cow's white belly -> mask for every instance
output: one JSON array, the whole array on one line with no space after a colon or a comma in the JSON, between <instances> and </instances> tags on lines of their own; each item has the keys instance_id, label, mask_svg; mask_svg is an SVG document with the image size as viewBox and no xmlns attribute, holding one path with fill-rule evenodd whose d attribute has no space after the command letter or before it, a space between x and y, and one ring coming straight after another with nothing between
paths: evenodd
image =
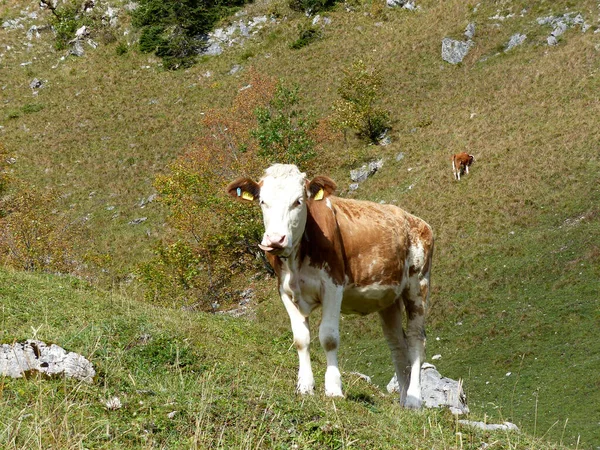
<instances>
[{"instance_id":1,"label":"cow's white belly","mask_svg":"<svg viewBox=\"0 0 600 450\"><path fill-rule=\"evenodd\" d=\"M378 284L362 287L348 286L344 291L341 309L342 313L347 314L359 314L364 315L379 311L391 305L399 296L401 292L400 286L396 285L391 286L387 285L379 285Z\"/></svg>"}]
</instances>

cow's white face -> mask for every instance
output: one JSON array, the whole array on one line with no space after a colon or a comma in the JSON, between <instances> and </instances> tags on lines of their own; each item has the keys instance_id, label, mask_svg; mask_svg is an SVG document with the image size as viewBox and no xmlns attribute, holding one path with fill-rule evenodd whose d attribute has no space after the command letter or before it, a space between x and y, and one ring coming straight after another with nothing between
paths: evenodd
<instances>
[{"instance_id":1,"label":"cow's white face","mask_svg":"<svg viewBox=\"0 0 600 450\"><path fill-rule=\"evenodd\" d=\"M265 230L260 247L266 251L279 256L286 257L290 255L293 249L298 243L303 235L307 217L306 196L306 181L305 174L301 173L295 166L283 165L278 165L270 167L261 181L259 201L262 211Z\"/></svg>"},{"instance_id":2,"label":"cow's white face","mask_svg":"<svg viewBox=\"0 0 600 450\"><path fill-rule=\"evenodd\" d=\"M259 202L262 210L265 231L260 248L267 252L284 258L290 256L293 250L299 243L303 235L307 221L308 211L306 202L309 198L313 201L320 201L332 194L336 188L336 184L330 178L323 176L317 176L310 183L306 179L305 174L300 172L295 165L275 164L266 170L262 179L257 183L249 178L240 178L232 182L227 186L226 191L230 196L243 201Z\"/></svg>"}]
</instances>

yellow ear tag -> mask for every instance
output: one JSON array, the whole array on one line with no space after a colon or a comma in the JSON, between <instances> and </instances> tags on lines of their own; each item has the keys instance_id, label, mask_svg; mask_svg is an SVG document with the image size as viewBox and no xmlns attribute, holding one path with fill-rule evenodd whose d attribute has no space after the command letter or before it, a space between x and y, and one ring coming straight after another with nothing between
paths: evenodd
<instances>
[{"instance_id":1,"label":"yellow ear tag","mask_svg":"<svg viewBox=\"0 0 600 450\"><path fill-rule=\"evenodd\" d=\"M242 194L242 198L246 200L252 201L254 200L254 196L249 192L245 191Z\"/></svg>"},{"instance_id":2,"label":"yellow ear tag","mask_svg":"<svg viewBox=\"0 0 600 450\"><path fill-rule=\"evenodd\" d=\"M314 199L314 200L318 201L323 199L324 195L324 193L323 189L321 189L315 194Z\"/></svg>"}]
</instances>

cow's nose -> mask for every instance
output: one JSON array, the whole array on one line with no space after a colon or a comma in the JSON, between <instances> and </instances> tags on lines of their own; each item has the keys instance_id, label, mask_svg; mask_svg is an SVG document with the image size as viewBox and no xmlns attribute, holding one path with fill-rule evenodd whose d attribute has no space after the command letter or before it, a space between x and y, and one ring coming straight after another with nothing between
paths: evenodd
<instances>
[{"instance_id":1,"label":"cow's nose","mask_svg":"<svg viewBox=\"0 0 600 450\"><path fill-rule=\"evenodd\" d=\"M272 248L283 248L285 245L286 240L286 236L284 235L280 235L277 234L273 235L269 235L267 238Z\"/></svg>"}]
</instances>

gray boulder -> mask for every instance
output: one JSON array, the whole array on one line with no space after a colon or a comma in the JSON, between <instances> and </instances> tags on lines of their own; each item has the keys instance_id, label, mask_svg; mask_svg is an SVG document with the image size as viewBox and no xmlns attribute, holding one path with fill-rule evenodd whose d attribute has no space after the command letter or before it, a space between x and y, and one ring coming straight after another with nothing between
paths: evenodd
<instances>
[{"instance_id":1,"label":"gray boulder","mask_svg":"<svg viewBox=\"0 0 600 450\"><path fill-rule=\"evenodd\" d=\"M27 372L34 371L50 376L63 374L91 384L96 373L91 363L83 356L73 352L68 352L61 347L54 344L48 345L42 341L34 340L28 340L23 343L5 344L0 345L0 375L16 378L22 378Z\"/></svg>"},{"instance_id":2,"label":"gray boulder","mask_svg":"<svg viewBox=\"0 0 600 450\"><path fill-rule=\"evenodd\" d=\"M457 64L461 62L468 53L473 43L472 41L460 41L447 38L442 39L442 52L441 50L442 59L447 62L453 64Z\"/></svg>"},{"instance_id":3,"label":"gray boulder","mask_svg":"<svg viewBox=\"0 0 600 450\"><path fill-rule=\"evenodd\" d=\"M469 409L466 403L466 397L462 388L462 381L457 381L444 377L437 371L435 366L428 363L424 363L421 368L422 401L425 407L431 408L448 407L453 414L467 414ZM396 375L395 375L387 386L388 393L399 392L399 388Z\"/></svg>"},{"instance_id":4,"label":"gray boulder","mask_svg":"<svg viewBox=\"0 0 600 450\"><path fill-rule=\"evenodd\" d=\"M514 48L515 47L521 45L526 40L527 36L524 34L522 34L517 33L512 36L511 37L504 51L507 52Z\"/></svg>"},{"instance_id":5,"label":"gray boulder","mask_svg":"<svg viewBox=\"0 0 600 450\"><path fill-rule=\"evenodd\" d=\"M367 165L363 165L360 169L351 170L350 175L351 180L355 182L355 183L359 183L365 181L369 177L375 174L383 165L383 159L371 162Z\"/></svg>"}]
</instances>

